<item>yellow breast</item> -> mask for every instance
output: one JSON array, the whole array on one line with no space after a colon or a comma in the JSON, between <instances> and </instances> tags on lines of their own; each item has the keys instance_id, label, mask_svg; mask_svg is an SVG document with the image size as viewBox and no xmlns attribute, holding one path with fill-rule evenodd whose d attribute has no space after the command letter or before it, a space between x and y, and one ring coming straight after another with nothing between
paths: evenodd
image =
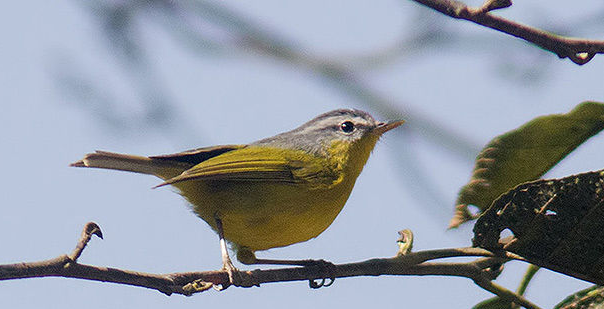
<instances>
[{"instance_id":1,"label":"yellow breast","mask_svg":"<svg viewBox=\"0 0 604 309\"><path fill-rule=\"evenodd\" d=\"M249 182L245 183L210 181L192 181L177 185L186 199L192 204L196 213L211 226L215 229L214 217L217 213L222 220L226 239L239 246L246 247L253 251L285 246L310 239L317 236L328 227L339 213L347 200L354 183L342 182L331 187L310 189L306 186L297 184L277 183L259 183Z\"/></svg>"},{"instance_id":2,"label":"yellow breast","mask_svg":"<svg viewBox=\"0 0 604 309\"><path fill-rule=\"evenodd\" d=\"M348 145L335 144L330 148L333 152L333 162L338 170L339 177L329 185L314 186L304 182L300 183L252 181L193 180L174 184L185 198L192 204L195 212L215 230L215 214L222 219L225 238L239 247L245 247L253 251L285 246L314 238L327 229L340 212L346 202L375 142L373 140L370 146L356 149L348 149Z\"/></svg>"}]
</instances>

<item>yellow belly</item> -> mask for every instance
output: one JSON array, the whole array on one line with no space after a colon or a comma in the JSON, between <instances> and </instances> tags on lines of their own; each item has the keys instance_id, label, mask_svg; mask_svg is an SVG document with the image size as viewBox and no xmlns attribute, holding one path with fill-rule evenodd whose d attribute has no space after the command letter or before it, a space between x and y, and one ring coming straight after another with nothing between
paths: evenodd
<instances>
[{"instance_id":1,"label":"yellow belly","mask_svg":"<svg viewBox=\"0 0 604 309\"><path fill-rule=\"evenodd\" d=\"M215 214L221 218L226 239L240 247L245 247L253 251L285 246L308 240L317 236L331 224L339 213L346 202L354 184L354 179L350 181L344 181L328 188L310 188L302 184L212 181L193 181L180 183L175 185L193 206L195 213L216 230Z\"/></svg>"}]
</instances>

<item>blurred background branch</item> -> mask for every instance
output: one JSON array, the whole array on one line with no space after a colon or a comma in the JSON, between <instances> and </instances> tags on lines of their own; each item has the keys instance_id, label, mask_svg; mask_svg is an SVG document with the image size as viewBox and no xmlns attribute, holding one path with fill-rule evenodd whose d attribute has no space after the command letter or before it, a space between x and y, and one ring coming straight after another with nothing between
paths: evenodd
<instances>
[{"instance_id":1,"label":"blurred background branch","mask_svg":"<svg viewBox=\"0 0 604 309\"><path fill-rule=\"evenodd\" d=\"M121 69L128 84L136 91L136 97L128 98L104 88L82 68L68 65L63 60L60 67L66 69L56 70L57 82L83 109L89 111L94 117L120 135L129 130L147 130L186 140L195 140L200 146L204 144L201 132L191 125L191 119L179 112L178 104L165 88L147 53L154 46L146 46L140 26L141 20L153 22L193 55L197 57L254 56L278 61L296 71L302 71L315 77L321 84L328 85L354 101L360 108L368 109L382 119L405 119L407 123L403 130L399 130L396 151L401 160L395 160L406 187L415 196L422 196L422 202L440 210L435 213L445 221L451 211L451 204L434 185L434 176L429 176L419 163L418 153L413 149L405 146L415 134L469 163L479 151L479 145L473 140L414 108L411 104L381 91L371 81L373 75L378 74L380 69L401 61L409 66L421 59L431 49L457 49L461 45L487 52L501 53L499 67L508 72L509 76L529 83L545 77L548 67L543 54L514 56L513 46L503 42L506 38L496 38L502 42L495 44L481 33L468 35L451 30L446 19L419 6L415 11L414 29L382 49L365 54L329 56L321 56L274 29L263 25L251 18L218 2L198 0L171 1L165 0L141 1L112 1L94 0L78 3L84 5L95 19L111 53L123 65ZM137 101L140 109L137 113L119 108L126 101Z\"/></svg>"}]
</instances>

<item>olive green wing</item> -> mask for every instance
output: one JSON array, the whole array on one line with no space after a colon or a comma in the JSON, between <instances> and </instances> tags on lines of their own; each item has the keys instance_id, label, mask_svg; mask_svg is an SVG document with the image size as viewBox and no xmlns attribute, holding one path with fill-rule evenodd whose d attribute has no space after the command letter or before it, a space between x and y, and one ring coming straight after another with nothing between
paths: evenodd
<instances>
[{"instance_id":1,"label":"olive green wing","mask_svg":"<svg viewBox=\"0 0 604 309\"><path fill-rule=\"evenodd\" d=\"M185 181L200 180L245 181L259 181L289 183L311 183L318 186L329 185L338 179L338 173L328 166L324 159L298 151L286 151L282 149L261 147L249 147L225 153L202 162L157 186L158 187Z\"/></svg>"}]
</instances>

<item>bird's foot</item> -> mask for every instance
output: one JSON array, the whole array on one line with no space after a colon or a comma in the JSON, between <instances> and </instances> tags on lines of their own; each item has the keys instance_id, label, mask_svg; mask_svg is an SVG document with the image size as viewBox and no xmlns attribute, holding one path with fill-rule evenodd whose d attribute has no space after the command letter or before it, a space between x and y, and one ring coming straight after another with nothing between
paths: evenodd
<instances>
[{"instance_id":1,"label":"bird's foot","mask_svg":"<svg viewBox=\"0 0 604 309\"><path fill-rule=\"evenodd\" d=\"M322 260L305 260L302 266L307 267L317 267L319 271L320 277L315 278L309 280L309 284L310 288L317 289L323 287L328 287L332 285L335 281L336 267L333 263L320 259Z\"/></svg>"},{"instance_id":2,"label":"bird's foot","mask_svg":"<svg viewBox=\"0 0 604 309\"><path fill-rule=\"evenodd\" d=\"M255 279L252 273L247 271L241 271L234 266L231 261L223 263L222 271L227 272L229 278L229 282L221 285L216 289L220 290L224 290L232 285L238 287L248 287L259 286L259 283Z\"/></svg>"}]
</instances>

